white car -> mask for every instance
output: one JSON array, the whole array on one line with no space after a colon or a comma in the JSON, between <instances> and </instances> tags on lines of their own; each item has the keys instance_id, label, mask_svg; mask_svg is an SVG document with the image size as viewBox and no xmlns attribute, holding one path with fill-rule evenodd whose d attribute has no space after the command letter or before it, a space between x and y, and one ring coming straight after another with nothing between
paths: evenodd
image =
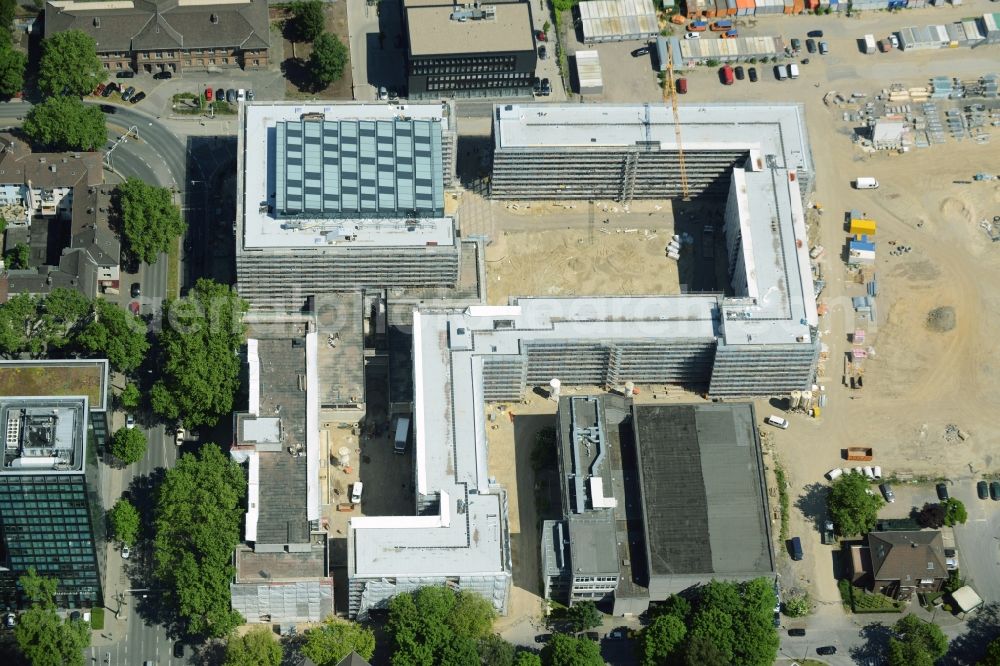
<instances>
[{"instance_id":1,"label":"white car","mask_svg":"<svg viewBox=\"0 0 1000 666\"><path fill-rule=\"evenodd\" d=\"M700 39L700 33L696 32L687 32L685 36L685 39Z\"/></svg>"},{"instance_id":2,"label":"white car","mask_svg":"<svg viewBox=\"0 0 1000 666\"><path fill-rule=\"evenodd\" d=\"M237 100L238 102L242 102L246 101L246 93L245 89L238 89L237 94Z\"/></svg>"},{"instance_id":3,"label":"white car","mask_svg":"<svg viewBox=\"0 0 1000 666\"><path fill-rule=\"evenodd\" d=\"M895 49L899 49L900 44L898 39L896 35L894 34L890 34L888 38L890 42Z\"/></svg>"},{"instance_id":4,"label":"white car","mask_svg":"<svg viewBox=\"0 0 1000 666\"><path fill-rule=\"evenodd\" d=\"M135 427L136 423L134 415L130 414L126 414L126 428L131 429Z\"/></svg>"},{"instance_id":5,"label":"white car","mask_svg":"<svg viewBox=\"0 0 1000 666\"><path fill-rule=\"evenodd\" d=\"M360 503L362 497L363 489L363 483L359 481L353 484L351 494L351 503L356 504Z\"/></svg>"},{"instance_id":6,"label":"white car","mask_svg":"<svg viewBox=\"0 0 1000 666\"><path fill-rule=\"evenodd\" d=\"M775 427L782 429L787 429L789 425L788 421L778 416L774 415L769 415L765 420L766 423Z\"/></svg>"},{"instance_id":7,"label":"white car","mask_svg":"<svg viewBox=\"0 0 1000 666\"><path fill-rule=\"evenodd\" d=\"M129 559L131 551L128 545L124 545L122 548L121 553L121 557L124 559Z\"/></svg>"}]
</instances>

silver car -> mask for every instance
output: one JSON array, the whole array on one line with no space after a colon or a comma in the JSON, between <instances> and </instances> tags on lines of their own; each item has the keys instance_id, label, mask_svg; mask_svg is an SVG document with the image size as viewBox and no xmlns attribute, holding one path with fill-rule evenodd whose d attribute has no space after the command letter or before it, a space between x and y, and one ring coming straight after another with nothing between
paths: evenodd
<instances>
[{"instance_id":1,"label":"silver car","mask_svg":"<svg viewBox=\"0 0 1000 666\"><path fill-rule=\"evenodd\" d=\"M893 491L891 487L888 483L884 483L879 486L882 493L884 497L887 502L891 503L895 501L895 497Z\"/></svg>"}]
</instances>

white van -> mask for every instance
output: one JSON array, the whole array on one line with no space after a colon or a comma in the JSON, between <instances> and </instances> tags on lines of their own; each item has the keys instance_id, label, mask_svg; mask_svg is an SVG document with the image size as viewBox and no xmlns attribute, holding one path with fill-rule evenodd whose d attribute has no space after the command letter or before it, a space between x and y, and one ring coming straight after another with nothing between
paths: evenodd
<instances>
[{"instance_id":1,"label":"white van","mask_svg":"<svg viewBox=\"0 0 1000 666\"><path fill-rule=\"evenodd\" d=\"M351 492L350 500L352 504L356 504L360 503L362 497L363 487L363 483L359 481L353 484Z\"/></svg>"},{"instance_id":2,"label":"white van","mask_svg":"<svg viewBox=\"0 0 1000 666\"><path fill-rule=\"evenodd\" d=\"M782 418L775 415L769 415L765 420L766 423L775 427L783 429L787 429L789 424L788 421Z\"/></svg>"},{"instance_id":3,"label":"white van","mask_svg":"<svg viewBox=\"0 0 1000 666\"><path fill-rule=\"evenodd\" d=\"M859 177L854 182L855 189L875 189L879 187L877 179L870 177Z\"/></svg>"},{"instance_id":4,"label":"white van","mask_svg":"<svg viewBox=\"0 0 1000 666\"><path fill-rule=\"evenodd\" d=\"M777 80L782 81L786 79L787 75L785 66L781 65L775 65L774 70L775 76Z\"/></svg>"},{"instance_id":5,"label":"white van","mask_svg":"<svg viewBox=\"0 0 1000 666\"><path fill-rule=\"evenodd\" d=\"M797 64L790 64L786 67L788 67L788 76L792 79L797 79L799 75L799 69Z\"/></svg>"},{"instance_id":6,"label":"white van","mask_svg":"<svg viewBox=\"0 0 1000 666\"><path fill-rule=\"evenodd\" d=\"M238 89L237 94L237 102L241 103L246 101L246 93L245 89Z\"/></svg>"},{"instance_id":7,"label":"white van","mask_svg":"<svg viewBox=\"0 0 1000 666\"><path fill-rule=\"evenodd\" d=\"M397 418L395 431L393 452L396 454L405 454L408 438L410 421L409 417L402 416Z\"/></svg>"},{"instance_id":8,"label":"white van","mask_svg":"<svg viewBox=\"0 0 1000 666\"><path fill-rule=\"evenodd\" d=\"M840 468L833 468L825 474L826 478L832 481L838 478L843 475L843 470Z\"/></svg>"}]
</instances>

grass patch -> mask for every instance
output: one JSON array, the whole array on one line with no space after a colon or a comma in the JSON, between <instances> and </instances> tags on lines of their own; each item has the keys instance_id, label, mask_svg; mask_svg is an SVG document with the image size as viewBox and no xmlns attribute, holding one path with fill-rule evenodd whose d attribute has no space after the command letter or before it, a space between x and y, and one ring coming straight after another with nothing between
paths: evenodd
<instances>
[{"instance_id":1,"label":"grass patch","mask_svg":"<svg viewBox=\"0 0 1000 666\"><path fill-rule=\"evenodd\" d=\"M880 593L871 593L852 585L845 579L840 579L838 583L838 589L845 606L849 608L855 613L901 613L906 605L901 602L896 601Z\"/></svg>"},{"instance_id":2,"label":"grass patch","mask_svg":"<svg viewBox=\"0 0 1000 666\"><path fill-rule=\"evenodd\" d=\"M781 519L779 536L782 543L788 540L788 531L790 507L790 500L787 489L787 483L785 473L779 462L775 458L774 471L778 488Z\"/></svg>"},{"instance_id":3,"label":"grass patch","mask_svg":"<svg viewBox=\"0 0 1000 666\"><path fill-rule=\"evenodd\" d=\"M101 394L101 367L96 364L59 365L57 360L51 365L39 365L31 364L19 365L9 364L0 369L0 395L15 396L73 396L84 395L88 397L92 408L104 405L104 398Z\"/></svg>"},{"instance_id":4,"label":"grass patch","mask_svg":"<svg viewBox=\"0 0 1000 666\"><path fill-rule=\"evenodd\" d=\"M91 616L90 623L93 630L97 630L99 631L104 629L105 618L104 609L103 607L96 607L91 609Z\"/></svg>"},{"instance_id":5,"label":"grass patch","mask_svg":"<svg viewBox=\"0 0 1000 666\"><path fill-rule=\"evenodd\" d=\"M183 238L179 238L170 244L167 255L168 264L167 269L167 274L166 297L170 299L175 299L179 297L180 287L180 245Z\"/></svg>"}]
</instances>

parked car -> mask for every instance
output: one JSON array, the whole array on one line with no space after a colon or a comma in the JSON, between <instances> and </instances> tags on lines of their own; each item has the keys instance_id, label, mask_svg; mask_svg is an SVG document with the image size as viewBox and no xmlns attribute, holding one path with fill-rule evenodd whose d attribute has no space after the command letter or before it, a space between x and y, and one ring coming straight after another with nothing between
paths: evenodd
<instances>
[{"instance_id":1,"label":"parked car","mask_svg":"<svg viewBox=\"0 0 1000 666\"><path fill-rule=\"evenodd\" d=\"M744 80L745 76L745 71L743 66L736 66L734 69L735 78L738 80Z\"/></svg>"},{"instance_id":2,"label":"parked car","mask_svg":"<svg viewBox=\"0 0 1000 666\"><path fill-rule=\"evenodd\" d=\"M766 423L775 427L783 429L787 429L789 425L787 420L776 415L770 415L765 419L765 423Z\"/></svg>"},{"instance_id":3,"label":"parked car","mask_svg":"<svg viewBox=\"0 0 1000 666\"><path fill-rule=\"evenodd\" d=\"M206 88L204 92L205 100L210 102L214 99L213 91L211 88Z\"/></svg>"},{"instance_id":4,"label":"parked car","mask_svg":"<svg viewBox=\"0 0 1000 666\"><path fill-rule=\"evenodd\" d=\"M535 636L535 642L540 644L544 644L549 642L552 638L552 634L539 634Z\"/></svg>"},{"instance_id":5,"label":"parked car","mask_svg":"<svg viewBox=\"0 0 1000 666\"><path fill-rule=\"evenodd\" d=\"M650 46L643 46L632 51L631 53L632 57L640 57L648 55L650 52Z\"/></svg>"},{"instance_id":6,"label":"parked car","mask_svg":"<svg viewBox=\"0 0 1000 666\"><path fill-rule=\"evenodd\" d=\"M352 487L350 499L352 504L356 504L360 503L362 497L363 491L363 483L360 481L353 483Z\"/></svg>"},{"instance_id":7,"label":"parked car","mask_svg":"<svg viewBox=\"0 0 1000 666\"><path fill-rule=\"evenodd\" d=\"M547 36L545 32L541 30L535 30L534 32L536 40L540 42L547 41Z\"/></svg>"},{"instance_id":8,"label":"parked car","mask_svg":"<svg viewBox=\"0 0 1000 666\"><path fill-rule=\"evenodd\" d=\"M696 39L700 39L701 36L700 33L694 32L689 32L685 34L685 39L690 39L688 40Z\"/></svg>"},{"instance_id":9,"label":"parked car","mask_svg":"<svg viewBox=\"0 0 1000 666\"><path fill-rule=\"evenodd\" d=\"M990 485L990 493L992 500L996 501L1000 501L1000 481L993 481Z\"/></svg>"},{"instance_id":10,"label":"parked car","mask_svg":"<svg viewBox=\"0 0 1000 666\"><path fill-rule=\"evenodd\" d=\"M221 102L225 101L226 97L226 92L224 88L220 88L216 90L215 97L216 101Z\"/></svg>"},{"instance_id":11,"label":"parked car","mask_svg":"<svg viewBox=\"0 0 1000 666\"><path fill-rule=\"evenodd\" d=\"M829 52L829 47L827 41L820 41L818 47L819 45L819 51L821 55L827 55Z\"/></svg>"},{"instance_id":12,"label":"parked car","mask_svg":"<svg viewBox=\"0 0 1000 666\"><path fill-rule=\"evenodd\" d=\"M732 85L734 82L734 73L733 68L727 64L722 67L720 71L722 79L723 85Z\"/></svg>"},{"instance_id":13,"label":"parked car","mask_svg":"<svg viewBox=\"0 0 1000 666\"><path fill-rule=\"evenodd\" d=\"M128 306L129 311L136 316L140 316L140 304L136 301L131 301Z\"/></svg>"},{"instance_id":14,"label":"parked car","mask_svg":"<svg viewBox=\"0 0 1000 666\"><path fill-rule=\"evenodd\" d=\"M126 428L131 429L135 428L136 423L135 418L133 414L130 413L126 415Z\"/></svg>"},{"instance_id":15,"label":"parked car","mask_svg":"<svg viewBox=\"0 0 1000 666\"><path fill-rule=\"evenodd\" d=\"M895 49L899 49L900 43L898 37L894 34L889 34L888 38L890 42Z\"/></svg>"},{"instance_id":16,"label":"parked car","mask_svg":"<svg viewBox=\"0 0 1000 666\"><path fill-rule=\"evenodd\" d=\"M755 67L748 67L748 77L750 82L758 82L758 76L757 71Z\"/></svg>"},{"instance_id":17,"label":"parked car","mask_svg":"<svg viewBox=\"0 0 1000 666\"><path fill-rule=\"evenodd\" d=\"M3 624L5 628L9 629L13 629L16 625L16 615L13 613L8 613L4 616L4 620Z\"/></svg>"},{"instance_id":18,"label":"parked car","mask_svg":"<svg viewBox=\"0 0 1000 666\"><path fill-rule=\"evenodd\" d=\"M540 83L541 95L543 96L547 96L551 95L551 89L550 80L547 78L542 78Z\"/></svg>"},{"instance_id":19,"label":"parked car","mask_svg":"<svg viewBox=\"0 0 1000 666\"><path fill-rule=\"evenodd\" d=\"M159 80L164 80L171 79L173 75L171 71L161 71L154 74L153 78Z\"/></svg>"},{"instance_id":20,"label":"parked car","mask_svg":"<svg viewBox=\"0 0 1000 666\"><path fill-rule=\"evenodd\" d=\"M132 96L135 92L135 88L132 86L130 86L122 92L121 97L122 101L128 101Z\"/></svg>"},{"instance_id":21,"label":"parked car","mask_svg":"<svg viewBox=\"0 0 1000 666\"><path fill-rule=\"evenodd\" d=\"M775 65L773 70L776 80L782 81L787 79L787 74L786 69L784 65Z\"/></svg>"},{"instance_id":22,"label":"parked car","mask_svg":"<svg viewBox=\"0 0 1000 666\"><path fill-rule=\"evenodd\" d=\"M543 60L547 60L547 47L543 44L538 47L538 53L539 59Z\"/></svg>"},{"instance_id":23,"label":"parked car","mask_svg":"<svg viewBox=\"0 0 1000 666\"><path fill-rule=\"evenodd\" d=\"M626 640L628 637L628 628L623 626L624 627L618 627L609 632L606 636L607 640L611 640L615 641L622 640Z\"/></svg>"},{"instance_id":24,"label":"parked car","mask_svg":"<svg viewBox=\"0 0 1000 666\"><path fill-rule=\"evenodd\" d=\"M141 285L138 281L131 284L130 290L130 294L132 298L138 298L141 294Z\"/></svg>"},{"instance_id":25,"label":"parked car","mask_svg":"<svg viewBox=\"0 0 1000 666\"><path fill-rule=\"evenodd\" d=\"M977 492L979 499L984 500L989 499L989 484L984 480L982 480L977 483Z\"/></svg>"},{"instance_id":26,"label":"parked car","mask_svg":"<svg viewBox=\"0 0 1000 666\"><path fill-rule=\"evenodd\" d=\"M676 84L677 92L680 94L686 94L688 89L688 83L686 78L682 77L677 80Z\"/></svg>"},{"instance_id":27,"label":"parked car","mask_svg":"<svg viewBox=\"0 0 1000 666\"><path fill-rule=\"evenodd\" d=\"M887 502L892 503L895 501L894 493L889 483L884 483L880 485L880 489L884 497Z\"/></svg>"},{"instance_id":28,"label":"parked car","mask_svg":"<svg viewBox=\"0 0 1000 666\"><path fill-rule=\"evenodd\" d=\"M794 52L797 52L801 50L801 40L797 38L792 38L790 41L791 47Z\"/></svg>"},{"instance_id":29,"label":"parked car","mask_svg":"<svg viewBox=\"0 0 1000 666\"><path fill-rule=\"evenodd\" d=\"M806 47L807 51L811 54L816 53L817 49L816 41L810 38L806 40Z\"/></svg>"},{"instance_id":30,"label":"parked car","mask_svg":"<svg viewBox=\"0 0 1000 666\"><path fill-rule=\"evenodd\" d=\"M806 629L802 628L789 628L787 632L789 636L797 636L801 637L806 635Z\"/></svg>"},{"instance_id":31,"label":"parked car","mask_svg":"<svg viewBox=\"0 0 1000 666\"><path fill-rule=\"evenodd\" d=\"M837 648L834 646L821 646L816 649L817 655L833 655L837 653Z\"/></svg>"},{"instance_id":32,"label":"parked car","mask_svg":"<svg viewBox=\"0 0 1000 666\"><path fill-rule=\"evenodd\" d=\"M100 83L94 91L93 94L95 96L103 95L102 94L106 87L106 83Z\"/></svg>"},{"instance_id":33,"label":"parked car","mask_svg":"<svg viewBox=\"0 0 1000 666\"><path fill-rule=\"evenodd\" d=\"M236 102L236 89L226 89L225 94L225 98L227 102L232 104Z\"/></svg>"},{"instance_id":34,"label":"parked car","mask_svg":"<svg viewBox=\"0 0 1000 666\"><path fill-rule=\"evenodd\" d=\"M800 537L795 536L789 541L790 549L791 560L798 561L802 560L804 555Z\"/></svg>"},{"instance_id":35,"label":"parked car","mask_svg":"<svg viewBox=\"0 0 1000 666\"><path fill-rule=\"evenodd\" d=\"M773 624L775 628L779 628L781 623L781 617L780 612L774 612L773 619Z\"/></svg>"},{"instance_id":36,"label":"parked car","mask_svg":"<svg viewBox=\"0 0 1000 666\"><path fill-rule=\"evenodd\" d=\"M184 645L182 641L176 641L173 646L173 657L179 659L184 657Z\"/></svg>"},{"instance_id":37,"label":"parked car","mask_svg":"<svg viewBox=\"0 0 1000 666\"><path fill-rule=\"evenodd\" d=\"M135 73L129 70L124 70L116 73L116 78L120 79L133 78L135 75Z\"/></svg>"},{"instance_id":38,"label":"parked car","mask_svg":"<svg viewBox=\"0 0 1000 666\"><path fill-rule=\"evenodd\" d=\"M124 559L129 559L131 551L128 545L124 545L122 548L121 553L121 557Z\"/></svg>"},{"instance_id":39,"label":"parked car","mask_svg":"<svg viewBox=\"0 0 1000 666\"><path fill-rule=\"evenodd\" d=\"M237 89L237 102L244 102L246 99L246 94L245 89ZM385 91L384 87L379 90L381 91ZM387 92L385 96L387 97Z\"/></svg>"},{"instance_id":40,"label":"parked car","mask_svg":"<svg viewBox=\"0 0 1000 666\"><path fill-rule=\"evenodd\" d=\"M146 92L140 91L129 100L131 104L135 104L141 101L146 98Z\"/></svg>"},{"instance_id":41,"label":"parked car","mask_svg":"<svg viewBox=\"0 0 1000 666\"><path fill-rule=\"evenodd\" d=\"M248 89L246 92L246 97L247 101L253 101L255 98L255 93L253 89ZM390 91L389 98L390 100L394 98L392 91Z\"/></svg>"},{"instance_id":42,"label":"parked car","mask_svg":"<svg viewBox=\"0 0 1000 666\"><path fill-rule=\"evenodd\" d=\"M821 38L825 35L824 34L822 30L812 30L807 33L807 36L813 38Z\"/></svg>"},{"instance_id":43,"label":"parked car","mask_svg":"<svg viewBox=\"0 0 1000 666\"><path fill-rule=\"evenodd\" d=\"M114 82L109 82L101 94L101 96L106 98L109 97L117 91L119 90L119 86Z\"/></svg>"},{"instance_id":44,"label":"parked car","mask_svg":"<svg viewBox=\"0 0 1000 666\"><path fill-rule=\"evenodd\" d=\"M101 104L99 107L101 111L107 114L112 114L116 113L117 109L115 106L108 104Z\"/></svg>"},{"instance_id":45,"label":"parked car","mask_svg":"<svg viewBox=\"0 0 1000 666\"><path fill-rule=\"evenodd\" d=\"M949 498L949 494L948 489L946 483L938 483L936 486L937 498L942 502L946 502Z\"/></svg>"}]
</instances>

